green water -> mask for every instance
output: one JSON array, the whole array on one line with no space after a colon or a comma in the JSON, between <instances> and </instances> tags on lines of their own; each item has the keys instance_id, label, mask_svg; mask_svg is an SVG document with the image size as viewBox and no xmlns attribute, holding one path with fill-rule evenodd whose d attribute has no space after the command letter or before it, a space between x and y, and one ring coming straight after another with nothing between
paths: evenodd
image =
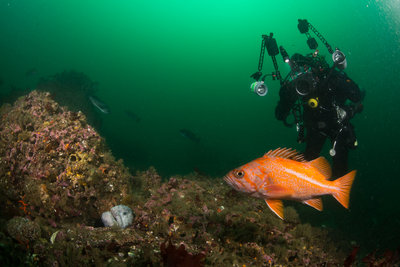
<instances>
[{"instance_id":1,"label":"green water","mask_svg":"<svg viewBox=\"0 0 400 267\"><path fill-rule=\"evenodd\" d=\"M333 47L338 47L346 54L348 62L347 74L367 91L364 111L353 120L359 142L358 149L350 152L350 168L359 170L351 197L351 212L345 211L333 201L327 200L325 212L316 214L312 209L301 210L302 219L311 223L334 225L351 234L351 238L363 240L371 246L395 247L400 244L400 211L398 198L400 162L398 157L400 129L399 124L400 104L398 60L400 56L400 6L398 0L376 1L334 0L320 1L250 1L202 0L168 1L70 0L66 1L34 0L0 0L0 63L1 92L8 93L11 85L21 88L34 88L39 78L72 69L83 72L99 84L98 96L110 106L111 114L99 114L104 120L100 131L118 158L122 158L133 171L153 166L164 176L189 173L195 169L215 177L220 177L229 170L262 155L266 150L283 147L305 148L296 143L296 132L275 119L274 110L278 100L279 82L268 81L269 93L263 98L249 92L250 74L256 72L262 34L274 33L279 45L284 45L289 53L309 53L305 36L300 34L297 28L297 19L304 18L317 28ZM191 130L202 140L197 144L183 137L178 131L183 128ZM134 122L123 113L125 109L131 110L141 118L140 122ZM270 58L266 56L264 66L265 73L274 69ZM288 69L278 55L279 68L285 76ZM33 68L37 70L35 74L27 76L26 71ZM320 42L321 54L328 53Z\"/></svg>"}]
</instances>

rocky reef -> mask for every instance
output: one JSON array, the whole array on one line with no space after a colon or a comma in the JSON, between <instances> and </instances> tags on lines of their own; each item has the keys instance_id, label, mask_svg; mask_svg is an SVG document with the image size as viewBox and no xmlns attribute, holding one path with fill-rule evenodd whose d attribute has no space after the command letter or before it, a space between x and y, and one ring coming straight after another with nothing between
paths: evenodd
<instances>
[{"instance_id":1,"label":"rocky reef","mask_svg":"<svg viewBox=\"0 0 400 267\"><path fill-rule=\"evenodd\" d=\"M53 99L62 106L67 106L70 111L76 111L74 112L82 111L85 115L87 121L97 129L101 126L102 120L96 109L91 103L89 99L90 96L94 96L98 90L99 84L91 79L87 74L74 70L64 70L64 71L40 78L34 87L38 91L51 93ZM22 86L10 85L9 89L3 88L6 90L0 90L0 105L7 103L13 103L20 97L29 93L32 89ZM36 72L35 68L30 69L26 72ZM1 86L1 79L0 81L0 88Z\"/></svg>"},{"instance_id":2,"label":"rocky reef","mask_svg":"<svg viewBox=\"0 0 400 267\"><path fill-rule=\"evenodd\" d=\"M13 106L3 106L0 113L2 120L0 126L0 170L1 174L0 181L1 200L4 204L2 212L8 215L22 215L15 212L22 209L23 215L39 218L55 226L60 222L66 222L77 217L82 224L94 225L99 213L109 210L113 206L124 202L128 195L130 173L123 167L122 162L115 161L111 154L107 149L104 141L91 126L86 123L85 116L80 112L71 112L60 106L50 98L49 93L41 93L34 91L28 95L20 98Z\"/></svg>"},{"instance_id":3,"label":"rocky reef","mask_svg":"<svg viewBox=\"0 0 400 267\"><path fill-rule=\"evenodd\" d=\"M3 204L0 213L0 261L8 265L72 266L271 266L341 266L351 248L348 241L334 240L328 229L315 228L308 224L302 224L296 211L290 207L285 209L285 222L276 217L262 201L235 192L219 178L206 177L198 173L162 178L153 167L146 171L137 171L132 176L122 161L116 161L100 136L87 122L83 113L70 111L53 101L49 93L33 91L29 95L19 98L14 105L3 106L0 110L0 199ZM119 227L104 227L101 221L101 214L118 205L124 205L133 211L132 225L123 229Z\"/></svg>"},{"instance_id":4,"label":"rocky reef","mask_svg":"<svg viewBox=\"0 0 400 267\"><path fill-rule=\"evenodd\" d=\"M38 91L51 93L52 99L56 101L60 105L68 107L68 110L76 112L80 111L84 113L87 122L96 129L99 130L102 124L102 117L100 116L98 111L89 100L91 96L95 96L98 90L99 84L91 79L87 74L74 70L64 70L64 71L45 77L40 78L35 88Z\"/></svg>"}]
</instances>

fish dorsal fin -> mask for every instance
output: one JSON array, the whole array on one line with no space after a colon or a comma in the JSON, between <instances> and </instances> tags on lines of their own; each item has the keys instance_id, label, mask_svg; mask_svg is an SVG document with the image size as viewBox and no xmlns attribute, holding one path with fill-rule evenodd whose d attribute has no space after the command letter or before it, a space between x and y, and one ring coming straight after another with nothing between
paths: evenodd
<instances>
[{"instance_id":1,"label":"fish dorsal fin","mask_svg":"<svg viewBox=\"0 0 400 267\"><path fill-rule=\"evenodd\" d=\"M318 210L318 211L322 211L323 210L323 206L321 198L313 198L315 199L311 199L304 201L303 202L303 203L308 205Z\"/></svg>"},{"instance_id":2,"label":"fish dorsal fin","mask_svg":"<svg viewBox=\"0 0 400 267\"><path fill-rule=\"evenodd\" d=\"M284 219L283 210L283 205L281 200L273 199L265 199L265 201L268 206L277 216L283 220Z\"/></svg>"},{"instance_id":3,"label":"fish dorsal fin","mask_svg":"<svg viewBox=\"0 0 400 267\"><path fill-rule=\"evenodd\" d=\"M315 168L327 179L331 178L332 173L330 165L328 161L323 157L318 157L318 158L313 160L308 163L309 165Z\"/></svg>"},{"instance_id":4,"label":"fish dorsal fin","mask_svg":"<svg viewBox=\"0 0 400 267\"><path fill-rule=\"evenodd\" d=\"M293 149L287 148L277 148L279 149L271 150L264 155L265 158L265 156L276 157L285 158L301 162L305 162L305 160L303 154L300 153Z\"/></svg>"}]
</instances>

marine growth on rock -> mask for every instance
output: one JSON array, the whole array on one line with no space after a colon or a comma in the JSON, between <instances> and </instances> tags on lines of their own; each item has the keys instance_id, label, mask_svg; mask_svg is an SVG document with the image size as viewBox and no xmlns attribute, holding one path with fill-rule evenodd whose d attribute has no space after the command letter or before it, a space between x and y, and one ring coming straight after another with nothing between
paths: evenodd
<instances>
[{"instance_id":1,"label":"marine growth on rock","mask_svg":"<svg viewBox=\"0 0 400 267\"><path fill-rule=\"evenodd\" d=\"M80 112L72 112L54 102L49 93L33 91L29 94L18 99L14 105L3 106L0 111L1 120L0 125L0 182L0 196L2 203L6 203L3 212L11 214L27 215L31 218L41 218L52 225L56 225L63 220L71 220L82 224L93 225L99 220L102 213L127 198L129 189L128 182L131 176L120 160L116 161L107 147L103 139L86 121L85 115Z\"/></svg>"}]
</instances>

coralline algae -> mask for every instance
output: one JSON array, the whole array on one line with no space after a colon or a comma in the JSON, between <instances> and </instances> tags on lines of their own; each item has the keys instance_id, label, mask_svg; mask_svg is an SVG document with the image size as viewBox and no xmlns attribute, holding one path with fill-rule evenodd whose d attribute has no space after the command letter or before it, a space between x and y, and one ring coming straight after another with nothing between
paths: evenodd
<instances>
[{"instance_id":1,"label":"coralline algae","mask_svg":"<svg viewBox=\"0 0 400 267\"><path fill-rule=\"evenodd\" d=\"M118 205L113 207L110 211L104 212L101 217L103 224L107 227L117 226L121 228L126 228L126 227L131 225L133 220L133 213L131 209L127 206L123 205Z\"/></svg>"},{"instance_id":2,"label":"coralline algae","mask_svg":"<svg viewBox=\"0 0 400 267\"><path fill-rule=\"evenodd\" d=\"M97 221L93 215L109 209L111 203L120 203L129 196L131 175L121 161L116 161L111 152L107 147L104 140L86 120L86 116L81 112L72 112L61 106L52 99L50 94L36 91L32 91L29 95L21 97L12 105L5 105L0 108L0 197L1 208L4 214L27 216L34 218L45 218L46 223L53 227L66 221L88 225L94 225Z\"/></svg>"}]
</instances>

